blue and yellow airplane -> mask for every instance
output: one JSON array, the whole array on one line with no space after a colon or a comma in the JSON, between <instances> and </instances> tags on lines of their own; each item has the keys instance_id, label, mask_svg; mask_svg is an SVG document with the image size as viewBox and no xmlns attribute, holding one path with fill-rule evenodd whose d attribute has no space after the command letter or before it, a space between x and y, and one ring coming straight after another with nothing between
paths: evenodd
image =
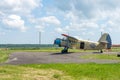
<instances>
[{"instance_id":1,"label":"blue and yellow airplane","mask_svg":"<svg viewBox=\"0 0 120 80\"><path fill-rule=\"evenodd\" d=\"M54 44L58 45L60 47L64 47L64 49L60 52L63 53L67 53L69 48L73 49L77 49L90 50L98 50L102 53L103 53L103 49L111 49L112 43L112 41L110 35L107 33L103 33L105 34L101 35L100 39L96 42L85 40L80 40L74 37L64 34L61 35L66 37L66 39L63 39L57 38L54 40Z\"/></svg>"}]
</instances>

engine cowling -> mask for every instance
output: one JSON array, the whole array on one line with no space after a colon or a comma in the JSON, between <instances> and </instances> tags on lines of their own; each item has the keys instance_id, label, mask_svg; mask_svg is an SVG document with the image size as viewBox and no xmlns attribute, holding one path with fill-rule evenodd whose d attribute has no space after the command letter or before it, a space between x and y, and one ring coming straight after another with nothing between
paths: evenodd
<instances>
[{"instance_id":1,"label":"engine cowling","mask_svg":"<svg viewBox=\"0 0 120 80\"><path fill-rule=\"evenodd\" d=\"M59 38L58 38L54 40L54 44L59 45L57 46L61 47L61 42L63 41Z\"/></svg>"}]
</instances>

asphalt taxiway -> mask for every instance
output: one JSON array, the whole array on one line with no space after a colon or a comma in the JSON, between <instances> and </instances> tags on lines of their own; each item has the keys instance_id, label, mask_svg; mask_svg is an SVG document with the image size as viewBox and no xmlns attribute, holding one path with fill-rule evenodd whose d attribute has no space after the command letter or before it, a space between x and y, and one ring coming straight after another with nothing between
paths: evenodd
<instances>
[{"instance_id":1,"label":"asphalt taxiway","mask_svg":"<svg viewBox=\"0 0 120 80\"><path fill-rule=\"evenodd\" d=\"M92 63L90 62L95 63L119 63L120 61L120 60L111 60L95 59L81 59L80 56L90 54L100 54L98 53L94 53L90 52L84 53L86 52L80 53L67 53L65 54L57 53L41 52L17 52L10 54L9 59L4 63L2 64L16 64L14 65L23 64L39 64L54 63ZM107 53L110 54L118 54L114 52L112 53Z\"/></svg>"}]
</instances>

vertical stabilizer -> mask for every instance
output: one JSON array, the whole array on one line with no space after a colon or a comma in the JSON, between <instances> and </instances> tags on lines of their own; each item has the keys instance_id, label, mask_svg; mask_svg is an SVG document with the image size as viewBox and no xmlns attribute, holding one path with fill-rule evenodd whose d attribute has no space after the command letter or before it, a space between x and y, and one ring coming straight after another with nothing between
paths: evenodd
<instances>
[{"instance_id":1,"label":"vertical stabilizer","mask_svg":"<svg viewBox=\"0 0 120 80\"><path fill-rule=\"evenodd\" d=\"M101 37L98 42L102 43L106 43L107 45L107 49L110 49L112 45L112 41L110 35L108 33L104 33Z\"/></svg>"}]
</instances>

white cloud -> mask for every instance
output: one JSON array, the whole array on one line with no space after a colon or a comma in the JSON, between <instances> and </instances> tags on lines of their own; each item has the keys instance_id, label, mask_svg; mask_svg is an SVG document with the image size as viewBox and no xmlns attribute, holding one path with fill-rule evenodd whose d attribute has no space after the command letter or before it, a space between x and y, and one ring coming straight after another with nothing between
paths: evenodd
<instances>
[{"instance_id":1,"label":"white cloud","mask_svg":"<svg viewBox=\"0 0 120 80\"><path fill-rule=\"evenodd\" d=\"M44 26L40 25L38 25L34 27L36 28L36 29L41 32L44 32Z\"/></svg>"},{"instance_id":2,"label":"white cloud","mask_svg":"<svg viewBox=\"0 0 120 80\"><path fill-rule=\"evenodd\" d=\"M0 17L6 15L4 13L0 11Z\"/></svg>"},{"instance_id":3,"label":"white cloud","mask_svg":"<svg viewBox=\"0 0 120 80\"><path fill-rule=\"evenodd\" d=\"M0 10L4 13L12 13L13 14L14 13L21 14L25 15L23 14L29 13L35 8L39 6L42 6L42 4L38 4L42 1L40 0L2 0L0 3ZM7 6L6 7L6 5L7 5Z\"/></svg>"},{"instance_id":4,"label":"white cloud","mask_svg":"<svg viewBox=\"0 0 120 80\"><path fill-rule=\"evenodd\" d=\"M27 27L24 26L31 24L28 22L30 21L26 21L29 19L29 15L32 15L31 12L32 14L32 11L38 7L41 8L42 6L42 0L2 0L0 3L0 24L4 24L5 25L1 27L5 29L7 28L11 29L15 30L13 29L18 29L22 31L22 32L25 31L26 31Z\"/></svg>"},{"instance_id":5,"label":"white cloud","mask_svg":"<svg viewBox=\"0 0 120 80\"><path fill-rule=\"evenodd\" d=\"M57 1L55 0L56 7L58 10L59 11L63 11L64 15L63 16L67 22L68 20L69 22L69 23L65 25L64 25L63 31L64 30L65 32L66 28L66 27L65 26L69 26L67 28L68 28L67 30L71 31L75 30L73 31L85 31L92 32L90 31L97 32L95 31L100 32L100 31L105 32L109 32L113 31L111 32L118 31L119 33L120 29L120 1L118 0L95 0L97 1L91 0L71 0L67 1L67 4L64 4L64 0ZM62 4L59 4L60 3Z\"/></svg>"},{"instance_id":6,"label":"white cloud","mask_svg":"<svg viewBox=\"0 0 120 80\"><path fill-rule=\"evenodd\" d=\"M22 20L20 16L16 15L9 15L8 17L2 20L3 24L6 25L7 28L14 29L18 29L22 31L22 32L26 31L26 27L24 25L24 20Z\"/></svg>"},{"instance_id":7,"label":"white cloud","mask_svg":"<svg viewBox=\"0 0 120 80\"><path fill-rule=\"evenodd\" d=\"M42 22L51 24L60 25L61 24L59 20L54 16L46 16L48 17L44 17L40 18L40 22L41 20Z\"/></svg>"},{"instance_id":8,"label":"white cloud","mask_svg":"<svg viewBox=\"0 0 120 80\"><path fill-rule=\"evenodd\" d=\"M39 31L43 31L44 33L44 29L47 27L51 27L52 25L52 27L56 26L54 27L58 26L57 27L61 25L61 23L59 19L57 17L53 16L48 16L37 18L36 18L32 16L29 20L30 20L30 22L36 26L35 29L36 27Z\"/></svg>"},{"instance_id":9,"label":"white cloud","mask_svg":"<svg viewBox=\"0 0 120 80\"><path fill-rule=\"evenodd\" d=\"M0 32L0 36L2 36L6 34L5 32Z\"/></svg>"},{"instance_id":10,"label":"white cloud","mask_svg":"<svg viewBox=\"0 0 120 80\"><path fill-rule=\"evenodd\" d=\"M67 32L63 29L59 27L54 30L58 33L62 33L60 34L65 33Z\"/></svg>"}]
</instances>

